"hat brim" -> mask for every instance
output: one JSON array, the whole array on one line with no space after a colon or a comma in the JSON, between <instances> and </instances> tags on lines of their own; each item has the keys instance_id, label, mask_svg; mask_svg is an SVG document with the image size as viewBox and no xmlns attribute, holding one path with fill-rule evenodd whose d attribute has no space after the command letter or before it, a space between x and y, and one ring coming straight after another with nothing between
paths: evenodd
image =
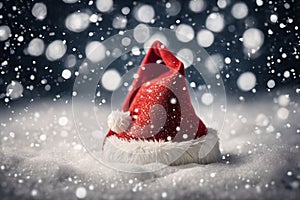
<instances>
[{"instance_id":1,"label":"hat brim","mask_svg":"<svg viewBox=\"0 0 300 200\"><path fill-rule=\"evenodd\" d=\"M200 137L196 139L182 142L162 141L131 140L130 141L118 138L114 135L107 138L104 145L103 149L103 153L104 159L110 162L125 163L143 164L154 163L161 163L169 165L179 165L191 163L207 164L213 162L217 161L221 156L219 145L219 140L217 131L213 129L209 128L207 134Z\"/></svg>"}]
</instances>

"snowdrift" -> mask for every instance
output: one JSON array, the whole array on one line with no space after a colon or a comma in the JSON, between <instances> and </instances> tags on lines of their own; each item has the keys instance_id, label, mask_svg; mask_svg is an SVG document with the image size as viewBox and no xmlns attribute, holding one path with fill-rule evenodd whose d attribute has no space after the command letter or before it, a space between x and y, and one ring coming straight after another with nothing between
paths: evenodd
<instances>
[{"instance_id":1,"label":"snowdrift","mask_svg":"<svg viewBox=\"0 0 300 200\"><path fill-rule=\"evenodd\" d=\"M25 110L21 109L10 116L6 115L1 117L1 151L0 162L1 198L6 199L12 198L23 199L73 199L77 198L98 199L200 199L297 199L300 195L300 140L298 120L300 111L296 103L290 103L286 108L289 112L288 119L282 119L279 106L266 100L257 104L236 104L228 106L223 130L219 130L222 158L219 162L206 165L192 164L177 166L167 166L157 163L142 165L117 164L124 170L119 171L103 165L91 156L81 142L74 125L71 104L57 103L40 103ZM127 173L126 169L133 170L137 173ZM159 171L149 170L159 168Z\"/></svg>"}]
</instances>

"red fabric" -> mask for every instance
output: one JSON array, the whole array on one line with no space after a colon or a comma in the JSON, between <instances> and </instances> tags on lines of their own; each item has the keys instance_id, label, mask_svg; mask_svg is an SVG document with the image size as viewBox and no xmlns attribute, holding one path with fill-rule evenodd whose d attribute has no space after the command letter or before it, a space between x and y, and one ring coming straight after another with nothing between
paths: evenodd
<instances>
[{"instance_id":1,"label":"red fabric","mask_svg":"<svg viewBox=\"0 0 300 200\"><path fill-rule=\"evenodd\" d=\"M126 140L135 139L158 140L167 141L171 139L173 141L182 141L194 139L206 134L207 130L205 125L197 116L192 106L185 78L184 66L160 41L155 41L152 45L144 59L137 73L138 77L133 81L131 90L125 99L122 107L123 111L130 111L133 120L132 124L127 132L117 134L110 130L106 136L117 135L118 138L128 139ZM163 64L156 64L157 60L161 60Z\"/></svg>"}]
</instances>

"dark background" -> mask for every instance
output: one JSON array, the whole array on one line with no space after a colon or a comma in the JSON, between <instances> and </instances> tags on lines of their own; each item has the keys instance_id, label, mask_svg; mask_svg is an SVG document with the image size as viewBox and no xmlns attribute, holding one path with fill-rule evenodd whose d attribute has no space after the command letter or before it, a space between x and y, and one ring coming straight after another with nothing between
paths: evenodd
<instances>
[{"instance_id":1,"label":"dark background","mask_svg":"<svg viewBox=\"0 0 300 200\"><path fill-rule=\"evenodd\" d=\"M193 26L195 33L205 27L205 19L211 12L217 11L225 15L226 24L222 32L215 34L215 43L206 49L209 54L220 53L225 57L229 56L232 61L229 65L225 64L221 72L225 86L227 97L237 100L239 96L248 96L249 101L263 93L269 95L278 95L281 90L292 89L296 94L296 89L300 87L299 74L299 28L300 11L299 1L295 0L264 1L263 6L258 6L254 0L242 1L247 4L249 11L248 15L245 19L239 20L233 18L230 12L232 7L236 1L230 0L225 10L218 8L216 0L206 1L207 5L206 9L200 13L193 13L188 6L188 1L181 1L181 12L175 16L168 16L166 10L166 0L158 1L130 1L126 0L114 1L113 10L108 13L102 13L97 10L96 5L88 5L88 1L81 0L73 4L67 4L60 0L29 1L25 0L14 1L8 0L2 0L0 25L9 25L12 35L8 40L0 42L0 63L7 61L8 65L0 66L0 104L7 106L14 104L23 104L43 98L58 99L63 97L67 98L71 97L73 85L75 77L74 73L78 70L81 63L85 58L85 46L90 41L100 41L101 36L105 39L119 32L121 30L112 28L112 21L115 16L122 15L121 9L126 6L132 11L126 16L128 21L125 29L132 29L140 23L133 16L133 9L138 5L144 3L152 5L155 10L155 23L148 26L169 28L178 19L183 23ZM56 39L66 40L67 52L59 61L49 61L44 54L38 57L34 57L24 54L24 50L32 39L37 37L42 38L46 46ZM237 40L242 37L245 30L251 27L259 28L264 34L266 38L257 58L249 58L242 52L242 43ZM102 15L103 21L97 26L92 22L87 29L80 33L71 32L65 26L65 20L68 15L79 10ZM257 77L256 93L240 91L236 84L236 80L241 73L246 71L252 71ZM13 80L20 82L24 88L23 97L5 102L7 85ZM72 77L66 81L60 76L65 67L66 56L71 54L77 57L77 63L73 68L69 68L72 72ZM41 21L36 19L30 11L36 2L43 2L47 7L47 17ZM135 57L129 57L125 60L118 60L121 67L117 69L120 73L124 72L123 65L130 60L134 61L134 65L138 65L143 56ZM266 82L270 79L274 79L276 83L275 88L268 90ZM278 15L278 23L270 23L270 16L273 12ZM40 82L44 78L51 87L49 91L45 91L45 85ZM289 78L283 77L283 72L294 70ZM24 42L17 41L16 34L24 36ZM234 25L235 32L229 32L228 27ZM287 54L287 58L280 58L283 52ZM289 9L285 8L284 3L291 5ZM29 80L31 75L35 76L35 80ZM279 23L286 25L284 28L280 28ZM269 29L273 31L272 35L267 34ZM94 32L94 36L89 36L88 32ZM287 22L289 18L293 19L292 23ZM227 41L231 43L230 47L226 46ZM230 78L226 78L226 74L230 74ZM33 90L28 89L32 84ZM234 61L239 58L239 63ZM19 71L14 70L19 66ZM12 6L17 7L15 11ZM82 55L82 59L77 56ZM275 73L270 72L275 69ZM71 50L75 47L76 51ZM280 64L277 59L281 60Z\"/></svg>"}]
</instances>

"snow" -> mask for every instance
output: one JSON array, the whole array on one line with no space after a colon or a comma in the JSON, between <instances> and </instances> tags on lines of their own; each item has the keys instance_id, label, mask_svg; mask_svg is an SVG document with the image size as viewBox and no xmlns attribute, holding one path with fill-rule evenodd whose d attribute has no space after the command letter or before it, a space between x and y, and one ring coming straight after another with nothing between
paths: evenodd
<instances>
[{"instance_id":1,"label":"snow","mask_svg":"<svg viewBox=\"0 0 300 200\"><path fill-rule=\"evenodd\" d=\"M284 28L287 26L283 23L281 23L280 22L279 27L283 29Z\"/></svg>"},{"instance_id":2,"label":"snow","mask_svg":"<svg viewBox=\"0 0 300 200\"><path fill-rule=\"evenodd\" d=\"M180 2L179 2L175 0L170 0L170 1L166 3L166 11L169 16L177 16L181 10L181 6Z\"/></svg>"},{"instance_id":3,"label":"snow","mask_svg":"<svg viewBox=\"0 0 300 200\"><path fill-rule=\"evenodd\" d=\"M136 41L140 43L143 43L149 39L150 35L150 30L148 26L144 24L140 24L135 27L133 32L133 36Z\"/></svg>"},{"instance_id":4,"label":"snow","mask_svg":"<svg viewBox=\"0 0 300 200\"><path fill-rule=\"evenodd\" d=\"M274 80L272 79L270 79L267 83L268 88L274 88L276 84Z\"/></svg>"},{"instance_id":5,"label":"snow","mask_svg":"<svg viewBox=\"0 0 300 200\"><path fill-rule=\"evenodd\" d=\"M285 78L289 78L290 76L290 72L289 71L285 71L283 74L283 75Z\"/></svg>"},{"instance_id":6,"label":"snow","mask_svg":"<svg viewBox=\"0 0 300 200\"><path fill-rule=\"evenodd\" d=\"M272 99L265 98L258 104L232 104L228 105L223 129L219 131L221 140L222 158L218 162L206 165L192 164L180 166L166 166L156 163L142 166L134 165L119 164L120 171L102 165L85 150L90 146L83 146L79 137L74 124L71 104L59 103L37 103L29 108L27 112L20 110L22 114L15 116L13 121L5 122L6 116L1 116L1 122L7 125L1 129L1 155L0 160L1 166L0 175L5 191L13 191L8 194L16 198L27 198L44 199L46 194L48 199L73 199L77 198L94 199L160 199L164 196L168 199L188 199L192 198L219 199L276 199L297 199L299 195L299 174L298 167L300 150L298 142L299 136L294 128L298 125L299 113L299 108L296 108L297 112L290 115L289 122L293 128L285 128L286 120L273 118L275 111L272 105ZM70 119L64 127L60 126L56 120L62 116ZM266 116L273 128L257 126L258 121L264 125ZM208 109L203 108L201 114L202 120L207 120ZM219 124L224 121L217 115L215 119ZM40 140L40 134L46 135L47 140ZM128 169L135 170L136 173L123 172ZM160 168L160 170L149 172L150 169ZM106 113L100 112L100 118L104 117ZM82 115L82 119L88 123L87 118ZM102 131L98 129L95 135L99 135ZM36 112L40 113L39 118L35 117ZM15 134L14 138L10 136L11 131ZM262 113L265 117L256 118ZM82 102L82 107L86 106L86 102ZM99 140L93 139L94 144Z\"/></svg>"},{"instance_id":7,"label":"snow","mask_svg":"<svg viewBox=\"0 0 300 200\"><path fill-rule=\"evenodd\" d=\"M278 117L283 120L287 119L289 115L289 110L286 108L282 107L278 109L277 114Z\"/></svg>"},{"instance_id":8,"label":"snow","mask_svg":"<svg viewBox=\"0 0 300 200\"><path fill-rule=\"evenodd\" d=\"M127 22L127 21L126 17L122 16L116 16L113 20L112 24L113 28L118 29L122 29L126 28Z\"/></svg>"},{"instance_id":9,"label":"snow","mask_svg":"<svg viewBox=\"0 0 300 200\"><path fill-rule=\"evenodd\" d=\"M27 50L29 54L29 55L34 56L39 56L43 54L45 48L44 41L42 39L38 38L35 38L33 39L29 42Z\"/></svg>"},{"instance_id":10,"label":"snow","mask_svg":"<svg viewBox=\"0 0 300 200\"><path fill-rule=\"evenodd\" d=\"M248 49L256 51L257 50L263 45L264 41L264 35L262 31L256 28L249 28L251 29L247 29L243 34L243 45Z\"/></svg>"},{"instance_id":11,"label":"snow","mask_svg":"<svg viewBox=\"0 0 300 200\"><path fill-rule=\"evenodd\" d=\"M38 192L37 190L33 189L31 192L31 195L34 196L32 197L37 196Z\"/></svg>"},{"instance_id":12,"label":"snow","mask_svg":"<svg viewBox=\"0 0 300 200\"><path fill-rule=\"evenodd\" d=\"M290 102L290 99L288 94L283 94L279 96L278 99L278 103L279 105L285 107L283 106L287 106Z\"/></svg>"},{"instance_id":13,"label":"snow","mask_svg":"<svg viewBox=\"0 0 300 200\"><path fill-rule=\"evenodd\" d=\"M106 56L106 47L101 43L97 41L92 41L86 46L85 53L87 58L91 61L95 63L100 61L104 59Z\"/></svg>"},{"instance_id":14,"label":"snow","mask_svg":"<svg viewBox=\"0 0 300 200\"><path fill-rule=\"evenodd\" d=\"M176 104L177 102L176 98L171 98L170 101L171 104Z\"/></svg>"},{"instance_id":15,"label":"snow","mask_svg":"<svg viewBox=\"0 0 300 200\"><path fill-rule=\"evenodd\" d=\"M77 61L76 56L72 55L68 55L65 62L65 66L68 67L74 67L76 65Z\"/></svg>"},{"instance_id":16,"label":"snow","mask_svg":"<svg viewBox=\"0 0 300 200\"><path fill-rule=\"evenodd\" d=\"M45 4L43 3L35 3L33 7L32 6L32 11L31 11L33 16L37 18L39 20L44 20L46 18L47 14L47 8Z\"/></svg>"},{"instance_id":17,"label":"snow","mask_svg":"<svg viewBox=\"0 0 300 200\"><path fill-rule=\"evenodd\" d=\"M1 25L0 28L0 41L4 41L8 39L9 38L11 34L11 30L9 26L5 25Z\"/></svg>"},{"instance_id":18,"label":"snow","mask_svg":"<svg viewBox=\"0 0 300 200\"><path fill-rule=\"evenodd\" d=\"M61 0L64 2L70 4L75 3L79 0Z\"/></svg>"},{"instance_id":19,"label":"snow","mask_svg":"<svg viewBox=\"0 0 300 200\"><path fill-rule=\"evenodd\" d=\"M287 54L286 53L282 53L282 58L286 58L287 56Z\"/></svg>"},{"instance_id":20,"label":"snow","mask_svg":"<svg viewBox=\"0 0 300 200\"><path fill-rule=\"evenodd\" d=\"M96 5L97 9L101 12L108 12L112 10L113 4L113 0L96 0Z\"/></svg>"},{"instance_id":21,"label":"snow","mask_svg":"<svg viewBox=\"0 0 300 200\"><path fill-rule=\"evenodd\" d=\"M221 70L223 68L224 64L223 60L224 60L222 55L220 54L214 54L210 56L205 60L205 66L209 71L209 72L214 74L219 72L219 70Z\"/></svg>"},{"instance_id":22,"label":"snow","mask_svg":"<svg viewBox=\"0 0 300 200\"><path fill-rule=\"evenodd\" d=\"M226 8L227 4L227 0L218 0L217 3L218 7L222 9Z\"/></svg>"},{"instance_id":23,"label":"snow","mask_svg":"<svg viewBox=\"0 0 300 200\"><path fill-rule=\"evenodd\" d=\"M105 89L109 91L113 91L117 89L120 85L121 81L121 77L119 73L115 70L107 70L103 75L101 81L102 85Z\"/></svg>"},{"instance_id":24,"label":"snow","mask_svg":"<svg viewBox=\"0 0 300 200\"><path fill-rule=\"evenodd\" d=\"M65 116L61 116L58 121L58 124L61 126L66 126L68 122L68 118Z\"/></svg>"},{"instance_id":25,"label":"snow","mask_svg":"<svg viewBox=\"0 0 300 200\"><path fill-rule=\"evenodd\" d=\"M98 19L101 19L100 15L94 14L92 14L89 18L90 22L95 23L98 21L100 20Z\"/></svg>"},{"instance_id":26,"label":"snow","mask_svg":"<svg viewBox=\"0 0 300 200\"><path fill-rule=\"evenodd\" d=\"M286 9L290 9L290 4L289 3L285 3L284 6Z\"/></svg>"},{"instance_id":27,"label":"snow","mask_svg":"<svg viewBox=\"0 0 300 200\"><path fill-rule=\"evenodd\" d=\"M238 77L237 82L237 86L243 91L249 91L255 87L256 83L256 79L255 75L251 72L245 72L243 73Z\"/></svg>"},{"instance_id":28,"label":"snow","mask_svg":"<svg viewBox=\"0 0 300 200\"><path fill-rule=\"evenodd\" d=\"M212 32L208 30L204 29L202 30L200 30L197 35L197 41L200 46L204 47L208 47L212 45L214 41L214 36Z\"/></svg>"},{"instance_id":29,"label":"snow","mask_svg":"<svg viewBox=\"0 0 300 200\"><path fill-rule=\"evenodd\" d=\"M278 16L275 14L271 14L270 17L270 21L274 23L276 23L278 19Z\"/></svg>"},{"instance_id":30,"label":"snow","mask_svg":"<svg viewBox=\"0 0 300 200\"><path fill-rule=\"evenodd\" d=\"M66 28L70 30L70 31L77 32L81 32L85 30L89 25L90 20L88 19L90 18L89 14L85 13L80 13L76 12L67 16L66 21L65 19L65 24Z\"/></svg>"},{"instance_id":31,"label":"snow","mask_svg":"<svg viewBox=\"0 0 300 200\"><path fill-rule=\"evenodd\" d=\"M195 88L196 88L196 83L194 82L190 82L190 87Z\"/></svg>"},{"instance_id":32,"label":"snow","mask_svg":"<svg viewBox=\"0 0 300 200\"><path fill-rule=\"evenodd\" d=\"M214 32L221 32L223 29L225 25L225 23L224 16L222 14L218 13L211 13L207 18L205 24L207 29L208 29Z\"/></svg>"},{"instance_id":33,"label":"snow","mask_svg":"<svg viewBox=\"0 0 300 200\"><path fill-rule=\"evenodd\" d=\"M46 56L49 61L54 61L59 59L63 57L67 50L67 47L65 43L61 40L56 40L52 42L48 45L48 46L45 53Z\"/></svg>"},{"instance_id":34,"label":"snow","mask_svg":"<svg viewBox=\"0 0 300 200\"><path fill-rule=\"evenodd\" d=\"M262 6L264 2L262 1L264 0L256 0L256 4L259 6Z\"/></svg>"},{"instance_id":35,"label":"snow","mask_svg":"<svg viewBox=\"0 0 300 200\"><path fill-rule=\"evenodd\" d=\"M181 24L176 28L175 32L177 39L182 42L188 42L192 40L193 40L195 34L193 28L190 26L185 24Z\"/></svg>"},{"instance_id":36,"label":"snow","mask_svg":"<svg viewBox=\"0 0 300 200\"><path fill-rule=\"evenodd\" d=\"M181 49L180 51L178 51L177 55L176 55L179 60L183 62L185 68L188 68L191 64L192 66L194 58L193 53L190 49L186 48Z\"/></svg>"},{"instance_id":37,"label":"snow","mask_svg":"<svg viewBox=\"0 0 300 200\"><path fill-rule=\"evenodd\" d=\"M131 39L129 37L125 37L121 40L121 44L124 46L129 46L131 43Z\"/></svg>"},{"instance_id":38,"label":"snow","mask_svg":"<svg viewBox=\"0 0 300 200\"><path fill-rule=\"evenodd\" d=\"M87 194L87 190L83 187L78 187L76 190L76 197L80 199L84 199L85 198Z\"/></svg>"},{"instance_id":39,"label":"snow","mask_svg":"<svg viewBox=\"0 0 300 200\"><path fill-rule=\"evenodd\" d=\"M128 7L123 7L121 10L122 14L127 15L130 13L130 8Z\"/></svg>"},{"instance_id":40,"label":"snow","mask_svg":"<svg viewBox=\"0 0 300 200\"><path fill-rule=\"evenodd\" d=\"M50 91L51 89L51 85L47 84L47 86L46 84L44 88L45 90L46 91Z\"/></svg>"},{"instance_id":41,"label":"snow","mask_svg":"<svg viewBox=\"0 0 300 200\"><path fill-rule=\"evenodd\" d=\"M140 47L134 46L131 51L133 55L138 56L142 53L141 52L139 48Z\"/></svg>"},{"instance_id":42,"label":"snow","mask_svg":"<svg viewBox=\"0 0 300 200\"><path fill-rule=\"evenodd\" d=\"M230 64L231 62L231 58L227 57L226 57L224 61L225 61L226 64Z\"/></svg>"},{"instance_id":43,"label":"snow","mask_svg":"<svg viewBox=\"0 0 300 200\"><path fill-rule=\"evenodd\" d=\"M16 99L21 97L23 93L23 87L21 83L15 80L14 81L10 81L12 82L7 86L6 91L6 95L10 97L12 99Z\"/></svg>"},{"instance_id":44,"label":"snow","mask_svg":"<svg viewBox=\"0 0 300 200\"><path fill-rule=\"evenodd\" d=\"M19 36L17 39L17 41L22 42L24 41L24 37L23 36Z\"/></svg>"},{"instance_id":45,"label":"snow","mask_svg":"<svg viewBox=\"0 0 300 200\"><path fill-rule=\"evenodd\" d=\"M214 99L212 94L210 93L204 93L201 98L202 103L207 106L211 105L212 104Z\"/></svg>"},{"instance_id":46,"label":"snow","mask_svg":"<svg viewBox=\"0 0 300 200\"><path fill-rule=\"evenodd\" d=\"M205 1L203 0L190 0L189 5L189 9L194 12L196 13L200 13L201 12L205 9L206 5Z\"/></svg>"},{"instance_id":47,"label":"snow","mask_svg":"<svg viewBox=\"0 0 300 200\"><path fill-rule=\"evenodd\" d=\"M70 70L68 69L64 69L62 72L62 76L64 79L68 79L71 78L71 74L72 75Z\"/></svg>"},{"instance_id":48,"label":"snow","mask_svg":"<svg viewBox=\"0 0 300 200\"><path fill-rule=\"evenodd\" d=\"M40 135L39 139L42 141L46 141L47 137L47 136L43 134L41 135Z\"/></svg>"},{"instance_id":49,"label":"snow","mask_svg":"<svg viewBox=\"0 0 300 200\"><path fill-rule=\"evenodd\" d=\"M231 14L237 19L241 19L245 18L248 14L248 8L246 4L242 2L240 2L235 4L234 4L231 10Z\"/></svg>"},{"instance_id":50,"label":"snow","mask_svg":"<svg viewBox=\"0 0 300 200\"><path fill-rule=\"evenodd\" d=\"M146 23L150 23L155 16L155 12L153 7L150 5L143 5L138 8L137 9L135 12L135 17L138 21Z\"/></svg>"},{"instance_id":51,"label":"snow","mask_svg":"<svg viewBox=\"0 0 300 200\"><path fill-rule=\"evenodd\" d=\"M269 119L265 114L261 113L257 115L256 120L255 118L256 125L263 127L267 126L269 123Z\"/></svg>"}]
</instances>

